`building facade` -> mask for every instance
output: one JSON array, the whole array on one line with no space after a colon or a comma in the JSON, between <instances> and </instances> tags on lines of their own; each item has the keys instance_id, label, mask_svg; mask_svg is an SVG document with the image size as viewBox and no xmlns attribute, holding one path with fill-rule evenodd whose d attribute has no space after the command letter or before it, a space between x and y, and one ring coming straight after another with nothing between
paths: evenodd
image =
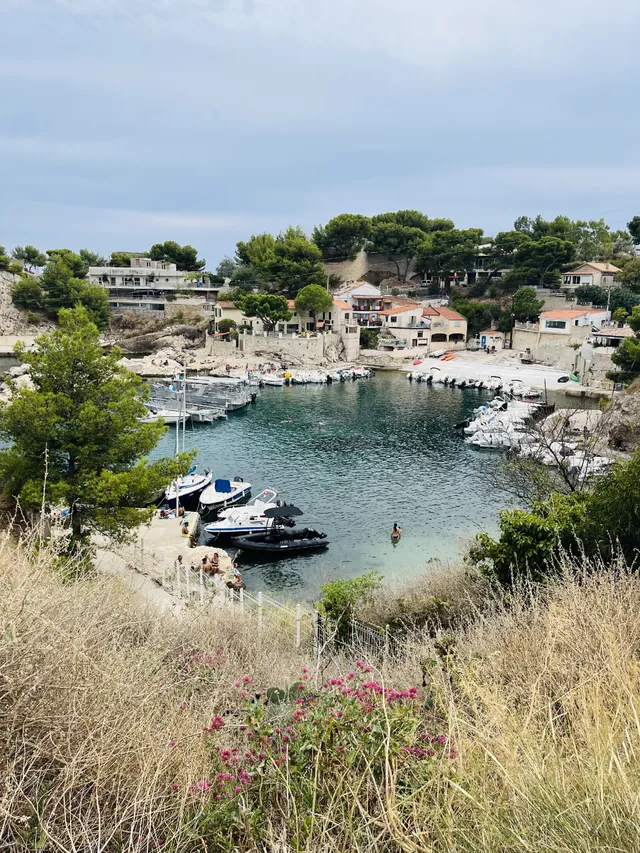
<instances>
[{"instance_id":1,"label":"building facade","mask_svg":"<svg viewBox=\"0 0 640 853\"><path fill-rule=\"evenodd\" d=\"M601 287L608 291L613 287L618 285L614 278L620 269L611 263L587 262L563 274L563 288L571 291L575 290L579 287L588 285Z\"/></svg>"},{"instance_id":2,"label":"building facade","mask_svg":"<svg viewBox=\"0 0 640 853\"><path fill-rule=\"evenodd\" d=\"M87 278L91 283L105 288L108 292L108 299L111 310L117 313L130 310L145 311L163 313L168 308L179 303L185 307L198 307L205 311L211 311L220 290L220 285L213 285L207 280L195 281L187 280L185 272L177 269L176 265L152 260L146 257L140 256L130 258L130 267L90 267Z\"/></svg>"}]
</instances>

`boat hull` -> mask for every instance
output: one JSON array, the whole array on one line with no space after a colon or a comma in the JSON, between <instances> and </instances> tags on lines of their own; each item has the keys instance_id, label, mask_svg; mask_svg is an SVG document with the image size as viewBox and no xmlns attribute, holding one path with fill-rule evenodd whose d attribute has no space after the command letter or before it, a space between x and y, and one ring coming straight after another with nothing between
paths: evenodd
<instances>
[{"instance_id":1,"label":"boat hull","mask_svg":"<svg viewBox=\"0 0 640 853\"><path fill-rule=\"evenodd\" d=\"M310 538L294 538L295 534L274 535L270 533L261 532L242 536L233 537L231 541L234 546L243 551L251 552L280 557L290 554L298 554L321 550L327 547L331 543L325 538L316 537Z\"/></svg>"}]
</instances>

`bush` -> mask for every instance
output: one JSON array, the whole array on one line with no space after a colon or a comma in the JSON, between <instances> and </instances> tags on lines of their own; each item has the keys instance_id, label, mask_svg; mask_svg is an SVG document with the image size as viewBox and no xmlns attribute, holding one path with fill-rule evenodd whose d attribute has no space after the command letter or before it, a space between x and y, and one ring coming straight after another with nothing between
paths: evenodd
<instances>
[{"instance_id":1,"label":"bush","mask_svg":"<svg viewBox=\"0 0 640 853\"><path fill-rule=\"evenodd\" d=\"M382 576L378 573L374 571L352 579L339 579L323 585L321 589L322 596L318 605L319 612L337 628L338 637L346 633L349 621L354 617L356 607L363 604L382 584Z\"/></svg>"},{"instance_id":2,"label":"bush","mask_svg":"<svg viewBox=\"0 0 640 853\"><path fill-rule=\"evenodd\" d=\"M34 325L39 325L41 322L41 318L37 315L32 312L33 311L28 311L27 316L27 323Z\"/></svg>"},{"instance_id":3,"label":"bush","mask_svg":"<svg viewBox=\"0 0 640 853\"><path fill-rule=\"evenodd\" d=\"M236 328L236 322L229 318L224 318L219 320L217 324L217 331L223 333L228 333Z\"/></svg>"},{"instance_id":4,"label":"bush","mask_svg":"<svg viewBox=\"0 0 640 853\"><path fill-rule=\"evenodd\" d=\"M39 282L35 279L28 276L24 276L11 286L11 294L13 303L20 309L28 309L41 308L43 304L43 294Z\"/></svg>"},{"instance_id":5,"label":"bush","mask_svg":"<svg viewBox=\"0 0 640 853\"><path fill-rule=\"evenodd\" d=\"M360 330L360 346L364 349L376 349L378 345L379 333L376 329L362 327Z\"/></svg>"}]
</instances>

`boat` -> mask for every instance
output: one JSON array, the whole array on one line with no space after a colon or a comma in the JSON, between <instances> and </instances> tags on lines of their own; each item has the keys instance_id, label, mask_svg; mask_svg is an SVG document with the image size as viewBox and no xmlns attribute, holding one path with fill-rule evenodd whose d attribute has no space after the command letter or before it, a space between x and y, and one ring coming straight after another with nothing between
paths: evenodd
<instances>
[{"instance_id":1,"label":"boat","mask_svg":"<svg viewBox=\"0 0 640 853\"><path fill-rule=\"evenodd\" d=\"M277 557L288 554L309 552L326 548L329 543L325 534L309 528L293 531L286 529L285 525L291 525L293 518L303 515L302 510L290 504L285 504L264 511L266 518L273 521L272 525L265 531L232 538L232 544L242 551L259 552L263 555L267 554Z\"/></svg>"},{"instance_id":2,"label":"boat","mask_svg":"<svg viewBox=\"0 0 640 853\"><path fill-rule=\"evenodd\" d=\"M183 477L179 478L166 488L164 495L165 499L168 503L173 504L178 500L183 507L188 508L197 504L198 499L203 491L208 487L212 479L212 475L209 470L205 470L203 474L198 474L195 466Z\"/></svg>"},{"instance_id":3,"label":"boat","mask_svg":"<svg viewBox=\"0 0 640 853\"><path fill-rule=\"evenodd\" d=\"M295 531L285 530L281 525L273 525L268 531L249 534L231 539L232 544L243 551L252 551L277 555L309 552L326 548L330 544L325 533L321 533L312 528L305 528Z\"/></svg>"},{"instance_id":4,"label":"boat","mask_svg":"<svg viewBox=\"0 0 640 853\"><path fill-rule=\"evenodd\" d=\"M218 514L218 518L224 518L231 512L243 514L247 516L262 514L268 509L283 505L277 498L277 491L274 489L266 488L258 495L242 505L220 510Z\"/></svg>"},{"instance_id":5,"label":"boat","mask_svg":"<svg viewBox=\"0 0 640 853\"><path fill-rule=\"evenodd\" d=\"M220 516L216 521L205 525L204 530L210 536L216 539L220 537L239 536L268 531L273 527L274 519L266 517L261 509L255 509L250 513L245 512L246 507L234 507L224 511L224 516ZM295 526L295 522L286 519L286 526L291 527Z\"/></svg>"},{"instance_id":6,"label":"boat","mask_svg":"<svg viewBox=\"0 0 640 853\"><path fill-rule=\"evenodd\" d=\"M265 374L261 377L265 386L274 386L281 387L285 385L285 377L274 374Z\"/></svg>"},{"instance_id":7,"label":"boat","mask_svg":"<svg viewBox=\"0 0 640 853\"><path fill-rule=\"evenodd\" d=\"M182 419L182 414L176 410L160 409L150 408L147 416L138 419L140 423L153 423L162 420L167 424L175 424Z\"/></svg>"},{"instance_id":8,"label":"boat","mask_svg":"<svg viewBox=\"0 0 640 853\"><path fill-rule=\"evenodd\" d=\"M251 496L251 484L244 481L240 478L233 480L219 478L215 480L213 484L207 486L201 494L198 509L199 513L204 516L210 515L226 508L242 502Z\"/></svg>"}]
</instances>

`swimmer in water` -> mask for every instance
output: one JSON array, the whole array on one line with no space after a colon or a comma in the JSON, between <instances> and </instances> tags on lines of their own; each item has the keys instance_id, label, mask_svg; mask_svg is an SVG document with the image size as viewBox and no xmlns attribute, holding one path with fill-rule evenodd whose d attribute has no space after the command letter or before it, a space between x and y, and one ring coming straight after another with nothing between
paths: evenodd
<instances>
[{"instance_id":1,"label":"swimmer in water","mask_svg":"<svg viewBox=\"0 0 640 853\"><path fill-rule=\"evenodd\" d=\"M394 523L391 535L392 540L397 541L400 539L402 533L402 529L399 527L397 523Z\"/></svg>"}]
</instances>

